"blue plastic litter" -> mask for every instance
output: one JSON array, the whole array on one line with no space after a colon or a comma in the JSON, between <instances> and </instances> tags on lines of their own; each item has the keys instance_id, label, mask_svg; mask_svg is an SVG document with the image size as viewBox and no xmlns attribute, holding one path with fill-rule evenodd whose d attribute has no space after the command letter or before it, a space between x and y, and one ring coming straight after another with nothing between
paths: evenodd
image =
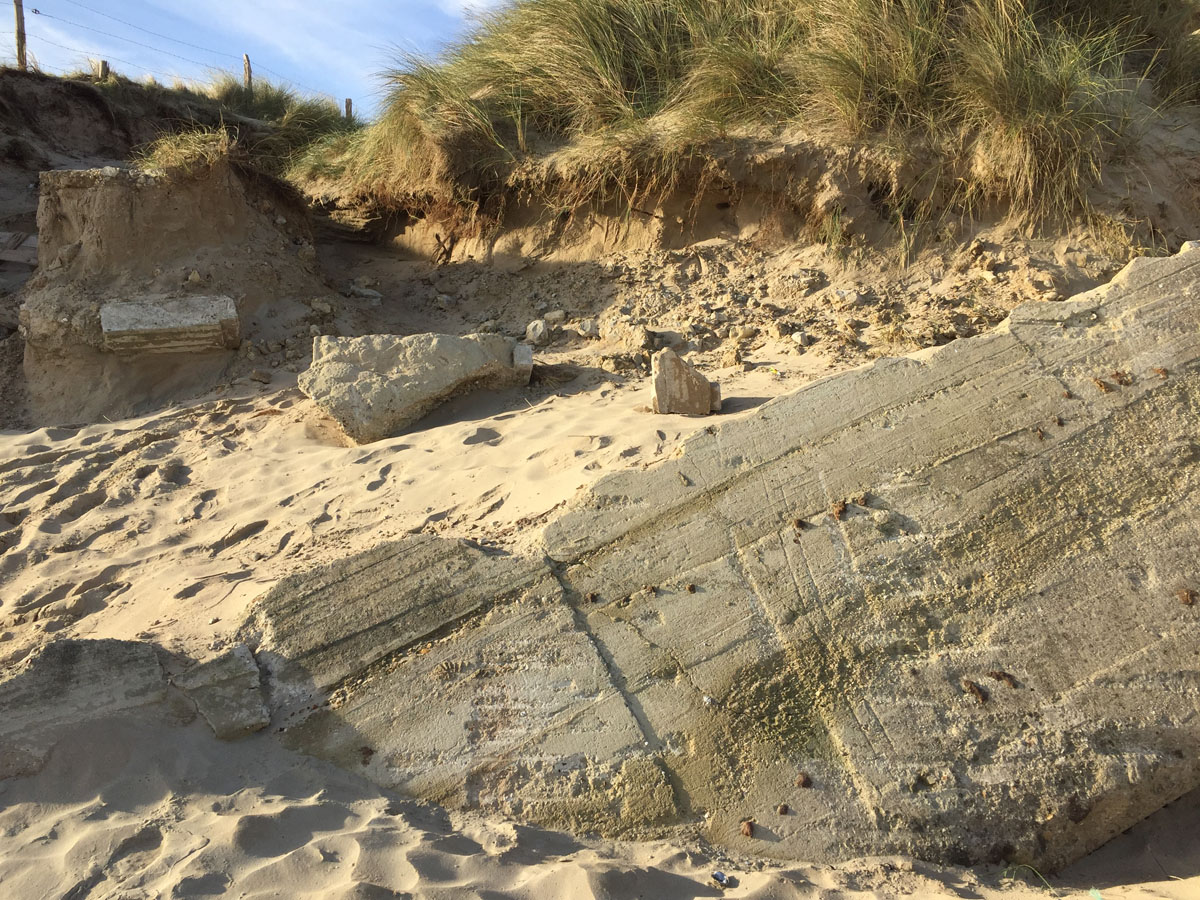
<instances>
[{"instance_id":1,"label":"blue plastic litter","mask_svg":"<svg viewBox=\"0 0 1200 900\"><path fill-rule=\"evenodd\" d=\"M718 884L723 886L727 885L728 877L722 871L715 871L711 874L713 879Z\"/></svg>"}]
</instances>

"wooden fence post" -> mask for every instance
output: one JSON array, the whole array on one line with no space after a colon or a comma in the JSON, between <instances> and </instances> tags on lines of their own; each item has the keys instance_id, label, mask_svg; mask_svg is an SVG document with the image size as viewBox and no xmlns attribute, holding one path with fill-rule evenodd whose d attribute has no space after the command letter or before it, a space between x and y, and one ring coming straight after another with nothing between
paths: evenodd
<instances>
[{"instance_id":1,"label":"wooden fence post","mask_svg":"<svg viewBox=\"0 0 1200 900\"><path fill-rule=\"evenodd\" d=\"M252 68L248 54L243 54L243 63L244 87L247 92L252 92L253 88Z\"/></svg>"},{"instance_id":2,"label":"wooden fence post","mask_svg":"<svg viewBox=\"0 0 1200 900\"><path fill-rule=\"evenodd\" d=\"M348 120L353 118L353 102L351 98L345 98L345 118Z\"/></svg>"},{"instance_id":3,"label":"wooden fence post","mask_svg":"<svg viewBox=\"0 0 1200 900\"><path fill-rule=\"evenodd\" d=\"M101 82L105 81L109 77L110 71L108 60L100 60L95 68L95 74L98 81Z\"/></svg>"},{"instance_id":4,"label":"wooden fence post","mask_svg":"<svg viewBox=\"0 0 1200 900\"><path fill-rule=\"evenodd\" d=\"M26 42L25 23L23 5L23 0L14 0L16 52L18 70L27 71Z\"/></svg>"}]
</instances>

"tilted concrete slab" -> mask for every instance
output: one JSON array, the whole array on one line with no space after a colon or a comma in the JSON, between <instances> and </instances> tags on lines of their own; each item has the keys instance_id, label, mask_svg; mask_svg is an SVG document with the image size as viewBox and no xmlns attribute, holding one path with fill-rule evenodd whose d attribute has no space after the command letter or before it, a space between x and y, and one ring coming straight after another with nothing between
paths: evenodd
<instances>
[{"instance_id":1,"label":"tilted concrete slab","mask_svg":"<svg viewBox=\"0 0 1200 900\"><path fill-rule=\"evenodd\" d=\"M232 298L225 296L187 296L171 298L149 297L132 300L116 300L104 303L100 312L104 349L113 352L167 353L198 352L237 348L240 343L240 326L236 306Z\"/></svg>"},{"instance_id":2,"label":"tilted concrete slab","mask_svg":"<svg viewBox=\"0 0 1200 900\"><path fill-rule=\"evenodd\" d=\"M330 705L288 727L293 744L365 770L379 782L464 807L495 809L543 823L638 837L669 823L702 823L710 838L742 851L815 860L900 852L957 863L1010 860L1052 868L1067 864L1200 783L1200 607L1185 603L1200 584L1200 253L1135 265L1108 291L1069 302L1023 305L994 333L825 379L685 444L681 456L650 471L610 475L546 529L544 559L505 558L459 543L416 537L280 586L261 602L249 631L273 666L276 708L327 696Z\"/></svg>"},{"instance_id":3,"label":"tilted concrete slab","mask_svg":"<svg viewBox=\"0 0 1200 900\"><path fill-rule=\"evenodd\" d=\"M153 645L113 640L64 640L51 643L40 653L0 679L0 779L35 772L40 768L60 735L81 721L115 716L162 704L166 697L166 682Z\"/></svg>"}]
</instances>

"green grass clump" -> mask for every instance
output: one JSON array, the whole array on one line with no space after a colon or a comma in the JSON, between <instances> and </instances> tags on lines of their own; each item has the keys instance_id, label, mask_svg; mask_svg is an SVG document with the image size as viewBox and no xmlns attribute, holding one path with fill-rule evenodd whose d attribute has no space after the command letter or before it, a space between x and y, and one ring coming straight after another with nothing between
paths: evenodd
<instances>
[{"instance_id":1,"label":"green grass clump","mask_svg":"<svg viewBox=\"0 0 1200 900\"><path fill-rule=\"evenodd\" d=\"M480 17L472 34L436 58L406 57L386 76L389 92L380 120L355 135L326 140L297 159L293 176L338 183L342 191L396 204L452 205L473 214L485 212L507 193L529 191L566 208L585 199L635 199L710 167L727 137L764 137L796 131L853 146L882 147L934 174L937 189L967 210L980 203L1005 205L1019 218L1036 220L1080 208L1106 160L1120 149L1136 90L1149 78L1162 101L1200 99L1200 46L1193 32L1200 23L1196 0L518 0Z\"/></svg>"},{"instance_id":2,"label":"green grass clump","mask_svg":"<svg viewBox=\"0 0 1200 900\"><path fill-rule=\"evenodd\" d=\"M164 134L147 146L138 151L133 160L139 166L145 169L190 175L205 171L221 160L228 159L235 146L228 130L222 127L197 127L177 132Z\"/></svg>"},{"instance_id":3,"label":"green grass clump","mask_svg":"<svg viewBox=\"0 0 1200 900\"><path fill-rule=\"evenodd\" d=\"M331 98L305 95L287 87L257 78L248 89L240 77L228 72L216 72L210 82L177 81L168 88L152 78L137 82L111 70L105 80L98 79L93 72L80 71L66 76L68 80L85 82L93 87L113 106L159 120L169 129L139 155L148 165L156 155L168 164L176 156L183 160L194 158L190 165L203 164L206 152L218 145L217 132L227 131L230 145L237 145L246 162L273 175L281 175L298 161L314 143L323 143L332 137L351 134L364 126L357 118L346 119L338 105Z\"/></svg>"}]
</instances>

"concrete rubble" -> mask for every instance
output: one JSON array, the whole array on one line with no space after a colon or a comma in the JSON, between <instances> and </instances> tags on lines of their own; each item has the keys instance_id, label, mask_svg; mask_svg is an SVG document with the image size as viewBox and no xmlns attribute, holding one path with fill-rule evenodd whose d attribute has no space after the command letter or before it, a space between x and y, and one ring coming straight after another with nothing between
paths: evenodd
<instances>
[{"instance_id":1,"label":"concrete rubble","mask_svg":"<svg viewBox=\"0 0 1200 900\"><path fill-rule=\"evenodd\" d=\"M299 377L299 388L340 425L347 435L358 443L370 443L397 434L452 397L473 390L496 390L528 384L532 373L532 348L499 335L478 334L462 337L434 334L422 334L406 336L376 335L355 338L315 337L312 366Z\"/></svg>"},{"instance_id":2,"label":"concrete rubble","mask_svg":"<svg viewBox=\"0 0 1200 900\"><path fill-rule=\"evenodd\" d=\"M240 328L237 310L233 299L227 296L186 296L171 298L145 298L105 302L99 310L105 350L112 352L171 353L234 349L240 345Z\"/></svg>"},{"instance_id":3,"label":"concrete rubble","mask_svg":"<svg viewBox=\"0 0 1200 900\"><path fill-rule=\"evenodd\" d=\"M720 411L722 406L720 387L710 382L671 348L663 348L652 357L651 372L652 409L655 413L701 416Z\"/></svg>"},{"instance_id":4,"label":"concrete rubble","mask_svg":"<svg viewBox=\"0 0 1200 900\"><path fill-rule=\"evenodd\" d=\"M148 644L110 640L97 641L63 640L52 644L0 682L0 779L38 771L61 734L82 721L117 716L164 701L167 687L154 648Z\"/></svg>"},{"instance_id":5,"label":"concrete rubble","mask_svg":"<svg viewBox=\"0 0 1200 900\"><path fill-rule=\"evenodd\" d=\"M72 729L87 722L139 719L166 724L183 724L201 716L219 739L236 740L263 729L270 721L261 686L261 674L253 655L245 645L238 645L169 679L160 660L160 650L153 644L138 641L69 639L53 642L0 680L0 779L38 772L60 739Z\"/></svg>"},{"instance_id":6,"label":"concrete rubble","mask_svg":"<svg viewBox=\"0 0 1200 900\"><path fill-rule=\"evenodd\" d=\"M258 731L270 724L270 715L265 705L260 683L260 671L250 650L243 644L239 644L220 655L196 666L173 679L172 683L187 694L196 705L197 710L209 725L217 737L223 740L234 740Z\"/></svg>"},{"instance_id":7,"label":"concrete rubble","mask_svg":"<svg viewBox=\"0 0 1200 900\"><path fill-rule=\"evenodd\" d=\"M673 823L701 823L708 838L738 851L816 861L899 853L950 863L1021 862L1052 870L1080 857L1200 783L1200 617L1186 599L1199 587L1200 504L1200 255L1136 266L1104 296L1022 306L994 332L822 380L686 442L682 455L653 469L608 475L545 530L543 555L523 559L465 542L415 536L283 583L258 603L244 633L267 669L272 709L297 714L285 740L416 797L552 825L627 837L654 835Z\"/></svg>"}]
</instances>

